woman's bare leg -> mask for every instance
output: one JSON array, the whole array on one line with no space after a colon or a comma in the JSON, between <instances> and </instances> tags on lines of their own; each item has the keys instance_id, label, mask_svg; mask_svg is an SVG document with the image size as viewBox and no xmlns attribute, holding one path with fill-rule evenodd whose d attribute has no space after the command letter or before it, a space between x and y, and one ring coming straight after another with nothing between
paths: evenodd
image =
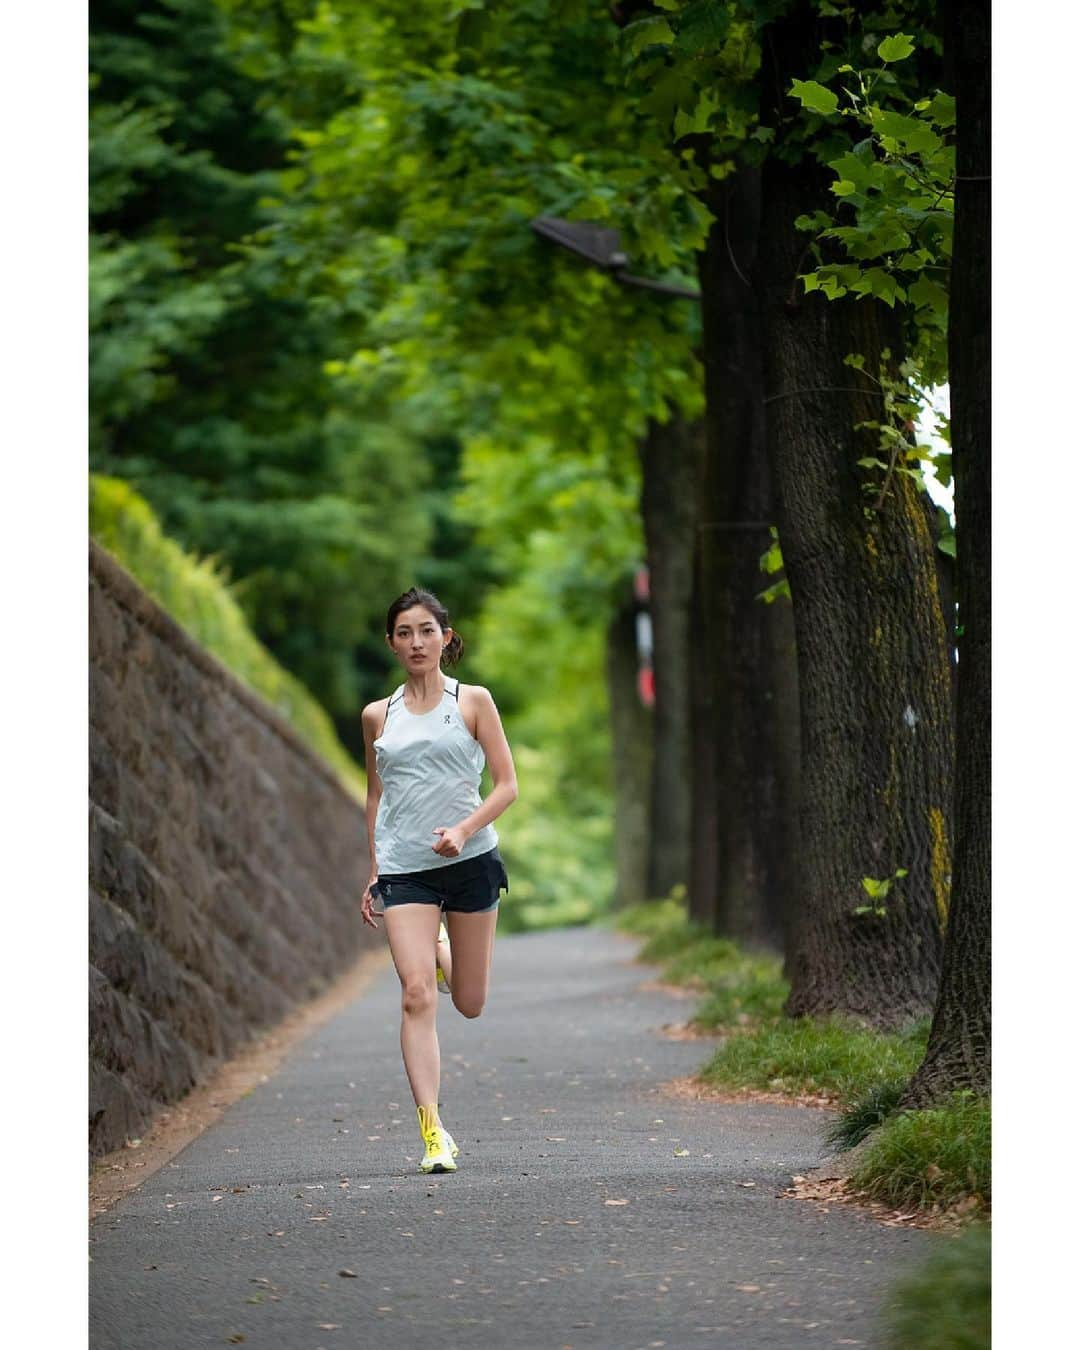
<instances>
[{"instance_id":1,"label":"woman's bare leg","mask_svg":"<svg viewBox=\"0 0 1080 1350\"><path fill-rule=\"evenodd\" d=\"M452 954L449 941L437 941L436 948L438 963L442 970L448 988L452 986Z\"/></svg>"},{"instance_id":2,"label":"woman's bare leg","mask_svg":"<svg viewBox=\"0 0 1080 1350\"><path fill-rule=\"evenodd\" d=\"M455 1006L465 1017L474 1018L480 1015L486 1001L498 911L497 907L492 910L473 914L447 911L446 920L453 956L453 978L451 984L451 994Z\"/></svg>"},{"instance_id":3,"label":"woman's bare leg","mask_svg":"<svg viewBox=\"0 0 1080 1350\"><path fill-rule=\"evenodd\" d=\"M408 903L387 907L384 916L391 953L402 987L401 1047L407 1076L417 1106L437 1104L441 1073L441 1062L436 1027L437 1002L434 951L440 916L438 906L421 903Z\"/></svg>"}]
</instances>

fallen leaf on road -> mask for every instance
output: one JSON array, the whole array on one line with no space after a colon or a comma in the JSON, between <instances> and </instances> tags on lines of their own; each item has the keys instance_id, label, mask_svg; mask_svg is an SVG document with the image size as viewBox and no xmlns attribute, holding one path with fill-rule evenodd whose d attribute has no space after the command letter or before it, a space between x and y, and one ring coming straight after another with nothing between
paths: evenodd
<instances>
[{"instance_id":1,"label":"fallen leaf on road","mask_svg":"<svg viewBox=\"0 0 1080 1350\"><path fill-rule=\"evenodd\" d=\"M674 1152L674 1156L678 1157L682 1157L689 1156L689 1149L675 1149Z\"/></svg>"},{"instance_id":2,"label":"fallen leaf on road","mask_svg":"<svg viewBox=\"0 0 1080 1350\"><path fill-rule=\"evenodd\" d=\"M748 1182L737 1182L733 1183L742 1187L753 1187L757 1186L755 1182L750 1181Z\"/></svg>"},{"instance_id":3,"label":"fallen leaf on road","mask_svg":"<svg viewBox=\"0 0 1080 1350\"><path fill-rule=\"evenodd\" d=\"M627 1199L607 1199L604 1203L608 1206L621 1206L629 1203Z\"/></svg>"},{"instance_id":4,"label":"fallen leaf on road","mask_svg":"<svg viewBox=\"0 0 1080 1350\"><path fill-rule=\"evenodd\" d=\"M345 1268L338 1271L339 1276L349 1278L358 1278L355 1272L347 1268Z\"/></svg>"},{"instance_id":5,"label":"fallen leaf on road","mask_svg":"<svg viewBox=\"0 0 1080 1350\"><path fill-rule=\"evenodd\" d=\"M320 1323L315 1325L320 1329L331 1330L340 1329L341 1324Z\"/></svg>"},{"instance_id":6,"label":"fallen leaf on road","mask_svg":"<svg viewBox=\"0 0 1080 1350\"><path fill-rule=\"evenodd\" d=\"M563 1222L568 1225L577 1225L581 1223L581 1219L577 1220L564 1220Z\"/></svg>"},{"instance_id":7,"label":"fallen leaf on road","mask_svg":"<svg viewBox=\"0 0 1080 1350\"><path fill-rule=\"evenodd\" d=\"M545 1136L545 1140L551 1142L564 1142L567 1137L557 1136Z\"/></svg>"},{"instance_id":8,"label":"fallen leaf on road","mask_svg":"<svg viewBox=\"0 0 1080 1350\"><path fill-rule=\"evenodd\" d=\"M746 1285L738 1285L734 1287L741 1292L760 1292L760 1286L749 1284Z\"/></svg>"}]
</instances>

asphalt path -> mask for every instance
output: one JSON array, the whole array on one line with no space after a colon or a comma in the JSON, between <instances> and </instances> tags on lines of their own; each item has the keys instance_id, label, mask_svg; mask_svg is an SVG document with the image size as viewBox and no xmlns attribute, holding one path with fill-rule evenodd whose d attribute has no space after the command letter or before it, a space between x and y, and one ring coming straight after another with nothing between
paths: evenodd
<instances>
[{"instance_id":1,"label":"asphalt path","mask_svg":"<svg viewBox=\"0 0 1080 1350\"><path fill-rule=\"evenodd\" d=\"M421 1140L398 1046L399 985L389 966L357 1000L293 1050L274 1076L231 1106L217 1123L91 1225L90 1350L181 1350L237 1344L274 1350L408 1350L432 1345L465 1350L686 1350L722 1346L745 1350L881 1345L880 1312L893 1281L948 1239L921 1230L887 1227L854 1206L821 1206L779 1195L793 1177L827 1160L820 1136L828 1113L797 1106L688 1100L664 1094L662 1083L693 1072L709 1054L708 1042L668 1039L658 1028L686 1017L687 1001L648 985L657 972L632 960L639 942L604 930L570 929L497 938L489 1002L481 1019L466 1020L440 998L441 1114L460 1147L457 1173L427 1178L417 1171Z\"/></svg>"}]
</instances>

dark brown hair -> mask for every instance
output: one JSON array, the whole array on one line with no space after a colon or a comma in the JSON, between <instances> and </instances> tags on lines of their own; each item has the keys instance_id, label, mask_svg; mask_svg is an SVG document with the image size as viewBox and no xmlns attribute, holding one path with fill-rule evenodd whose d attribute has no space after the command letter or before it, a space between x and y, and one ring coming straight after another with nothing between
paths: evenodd
<instances>
[{"instance_id":1,"label":"dark brown hair","mask_svg":"<svg viewBox=\"0 0 1080 1350\"><path fill-rule=\"evenodd\" d=\"M431 591L420 588L412 587L397 598L391 605L387 613L386 626L386 635L392 639L397 617L400 613L417 605L421 606L429 610L440 627L444 631L451 626L449 613L446 608ZM444 666L454 665L460 658L463 650L463 641L456 631L444 648L439 663Z\"/></svg>"}]
</instances>

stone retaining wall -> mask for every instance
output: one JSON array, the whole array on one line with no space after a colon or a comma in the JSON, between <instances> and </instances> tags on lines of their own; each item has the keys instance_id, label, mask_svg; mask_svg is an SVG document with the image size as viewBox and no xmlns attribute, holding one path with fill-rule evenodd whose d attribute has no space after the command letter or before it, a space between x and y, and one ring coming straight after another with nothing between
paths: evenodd
<instances>
[{"instance_id":1,"label":"stone retaining wall","mask_svg":"<svg viewBox=\"0 0 1080 1350\"><path fill-rule=\"evenodd\" d=\"M92 544L90 562L90 1151L95 1157L138 1135L162 1106L177 1099L245 1041L324 988L380 936L360 921L359 899L368 871L364 810L342 789L332 771L276 713L199 646L145 594L109 554Z\"/></svg>"}]
</instances>

